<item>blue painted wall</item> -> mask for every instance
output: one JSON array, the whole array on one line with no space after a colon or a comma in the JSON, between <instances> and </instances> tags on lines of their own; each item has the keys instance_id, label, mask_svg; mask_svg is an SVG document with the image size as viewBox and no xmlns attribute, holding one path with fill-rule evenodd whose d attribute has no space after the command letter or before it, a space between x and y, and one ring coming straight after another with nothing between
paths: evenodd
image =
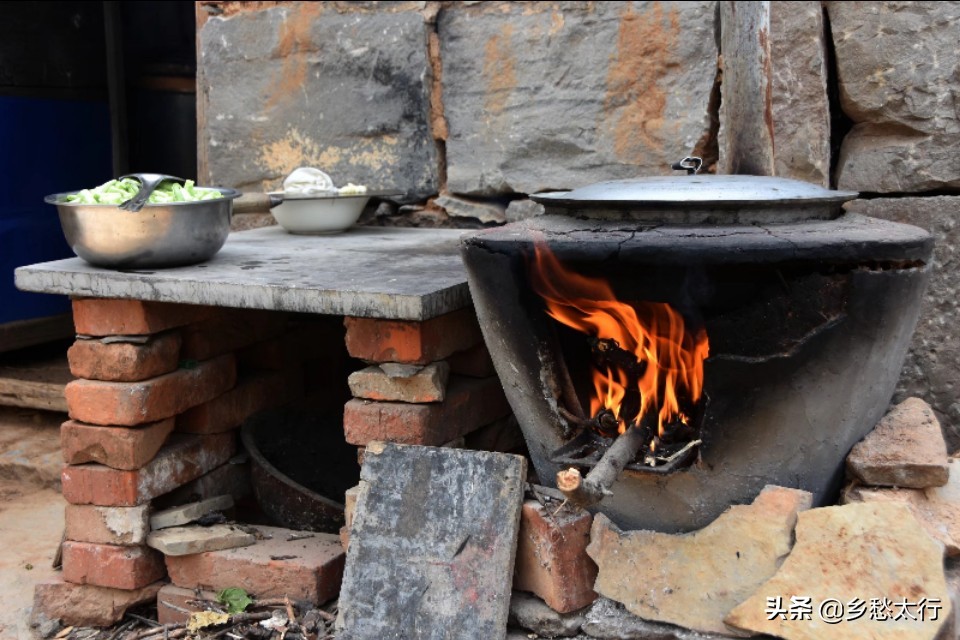
<instances>
[{"instance_id":1,"label":"blue painted wall","mask_svg":"<svg viewBox=\"0 0 960 640\"><path fill-rule=\"evenodd\" d=\"M0 96L0 323L64 313L70 308L66 297L20 292L14 288L13 271L19 266L73 256L63 237L55 206L44 204L43 197L48 194L95 186L112 178L109 112L106 101L63 100Z\"/></svg>"}]
</instances>

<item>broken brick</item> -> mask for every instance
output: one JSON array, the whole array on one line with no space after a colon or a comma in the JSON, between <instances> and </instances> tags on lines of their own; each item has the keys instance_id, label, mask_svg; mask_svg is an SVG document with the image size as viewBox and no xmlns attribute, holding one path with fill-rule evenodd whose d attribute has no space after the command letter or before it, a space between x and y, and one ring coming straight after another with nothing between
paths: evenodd
<instances>
[{"instance_id":1,"label":"broken brick","mask_svg":"<svg viewBox=\"0 0 960 640\"><path fill-rule=\"evenodd\" d=\"M62 493L66 501L72 504L92 504L102 506L136 506L175 489L226 462L235 452L237 442L233 433L206 436L176 435L160 451L156 457L139 470L116 470L99 464L65 465L62 474Z\"/></svg>"},{"instance_id":2,"label":"broken brick","mask_svg":"<svg viewBox=\"0 0 960 640\"><path fill-rule=\"evenodd\" d=\"M89 425L72 420L64 422L61 428L61 446L65 463L80 464L88 462L98 462L114 469L129 470L139 469L153 459L174 428L174 418L163 420L135 427L116 427Z\"/></svg>"},{"instance_id":3,"label":"broken brick","mask_svg":"<svg viewBox=\"0 0 960 640\"><path fill-rule=\"evenodd\" d=\"M89 339L77 340L68 350L68 359L71 373L78 378L107 381L131 382L144 380L174 371L178 365L181 340L178 332L168 332L156 336L143 344L124 342L114 342L106 343L100 340Z\"/></svg>"},{"instance_id":4,"label":"broken brick","mask_svg":"<svg viewBox=\"0 0 960 640\"><path fill-rule=\"evenodd\" d=\"M386 441L406 444L441 445L506 415L511 411L497 378L474 379L453 377L449 382L445 402L430 404L415 404L392 402L377 402L355 399L345 404L344 429L347 442L361 447L374 440Z\"/></svg>"},{"instance_id":5,"label":"broken brick","mask_svg":"<svg viewBox=\"0 0 960 640\"><path fill-rule=\"evenodd\" d=\"M561 510L555 514L546 510L539 502L529 501L523 504L521 518L513 585L515 589L534 593L541 598L554 610L560 613L568 613L582 608L593 602L597 596L592 587L598 571L596 563L585 552L589 543L593 516L584 510Z\"/></svg>"},{"instance_id":6,"label":"broken brick","mask_svg":"<svg viewBox=\"0 0 960 640\"><path fill-rule=\"evenodd\" d=\"M107 507L91 505L79 505L67 504L65 510L65 538L73 541L126 546L143 545L150 530L148 519L150 509L148 504L132 507Z\"/></svg>"},{"instance_id":7,"label":"broken brick","mask_svg":"<svg viewBox=\"0 0 960 640\"><path fill-rule=\"evenodd\" d=\"M154 334L200 320L211 312L212 308L192 305L121 299L77 298L72 301L74 323L77 334L93 336L126 335L143 335Z\"/></svg>"},{"instance_id":8,"label":"broken brick","mask_svg":"<svg viewBox=\"0 0 960 640\"><path fill-rule=\"evenodd\" d=\"M444 400L449 373L449 366L444 360L426 366L409 376L403 377L390 376L379 367L373 366L351 373L348 382L352 395L356 398L385 401L396 401L410 403L425 403L440 402Z\"/></svg>"},{"instance_id":9,"label":"broken brick","mask_svg":"<svg viewBox=\"0 0 960 640\"><path fill-rule=\"evenodd\" d=\"M421 322L385 320L381 319L349 317L345 319L347 348L351 356L370 362L395 362L409 364L425 364L444 359L453 353L467 349L482 342L482 336L473 308L466 308Z\"/></svg>"},{"instance_id":10,"label":"broken brick","mask_svg":"<svg viewBox=\"0 0 960 640\"><path fill-rule=\"evenodd\" d=\"M119 589L140 589L164 577L165 571L162 554L143 546L119 546L72 541L68 540L63 543L63 576L66 581L78 584L86 584Z\"/></svg>"},{"instance_id":11,"label":"broken brick","mask_svg":"<svg viewBox=\"0 0 960 640\"><path fill-rule=\"evenodd\" d=\"M75 380L67 385L65 391L70 417L81 422L104 425L131 426L161 420L175 415L215 397L234 386L236 379L235 359L231 354L197 364L195 368L183 369L148 380L136 382L110 382L86 380Z\"/></svg>"},{"instance_id":12,"label":"broken brick","mask_svg":"<svg viewBox=\"0 0 960 640\"><path fill-rule=\"evenodd\" d=\"M113 625L121 620L129 608L151 601L155 598L163 585L160 581L134 590L110 588L86 584L77 584L64 581L61 577L39 583L35 586L33 607L34 615L41 613L50 619L59 619L67 626L78 626L101 627Z\"/></svg>"},{"instance_id":13,"label":"broken brick","mask_svg":"<svg viewBox=\"0 0 960 640\"><path fill-rule=\"evenodd\" d=\"M335 596L339 591L344 565L344 553L337 535L331 534L293 531L276 527L254 526L264 538L252 546L180 556L167 557L166 562L171 581L177 586L184 588L204 588L216 591L231 587L239 587L261 599L288 597L292 600L307 600L319 604Z\"/></svg>"},{"instance_id":14,"label":"broken brick","mask_svg":"<svg viewBox=\"0 0 960 640\"><path fill-rule=\"evenodd\" d=\"M909 398L890 410L867 436L853 447L847 459L847 468L851 475L868 485L923 489L947 484L949 477L947 451L940 424L930 406L920 398Z\"/></svg>"}]
</instances>

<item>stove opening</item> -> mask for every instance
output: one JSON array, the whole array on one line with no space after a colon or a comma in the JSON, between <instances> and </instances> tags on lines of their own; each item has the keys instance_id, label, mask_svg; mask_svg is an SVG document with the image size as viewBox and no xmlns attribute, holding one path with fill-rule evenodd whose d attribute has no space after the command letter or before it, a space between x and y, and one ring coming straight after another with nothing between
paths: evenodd
<instances>
[{"instance_id":1,"label":"stove opening","mask_svg":"<svg viewBox=\"0 0 960 640\"><path fill-rule=\"evenodd\" d=\"M618 297L608 278L579 272L560 262L545 243L535 243L533 255L528 257L528 274L533 291L539 296L542 311L552 319L550 328L554 377L559 381L556 411L568 442L551 456L555 463L593 469L620 439L630 444L620 444L623 467L630 470L665 473L687 466L696 460L704 405L704 364L710 349L706 330L696 315L664 300L632 300Z\"/></svg>"}]
</instances>

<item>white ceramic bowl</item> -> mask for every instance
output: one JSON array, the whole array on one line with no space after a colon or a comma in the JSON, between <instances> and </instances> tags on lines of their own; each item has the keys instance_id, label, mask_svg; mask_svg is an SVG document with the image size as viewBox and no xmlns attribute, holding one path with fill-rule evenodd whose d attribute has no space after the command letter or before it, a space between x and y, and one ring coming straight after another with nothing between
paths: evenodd
<instances>
[{"instance_id":1,"label":"white ceramic bowl","mask_svg":"<svg viewBox=\"0 0 960 640\"><path fill-rule=\"evenodd\" d=\"M356 223L371 195L361 195L285 198L280 204L272 208L271 212L282 227L291 234L314 235L340 233Z\"/></svg>"}]
</instances>

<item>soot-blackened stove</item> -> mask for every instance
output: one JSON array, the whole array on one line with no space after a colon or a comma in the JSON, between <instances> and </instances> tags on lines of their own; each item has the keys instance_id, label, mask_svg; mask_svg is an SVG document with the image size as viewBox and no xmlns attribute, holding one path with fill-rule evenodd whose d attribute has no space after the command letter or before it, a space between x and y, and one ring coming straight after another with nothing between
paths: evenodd
<instances>
[{"instance_id":1,"label":"soot-blackened stove","mask_svg":"<svg viewBox=\"0 0 960 640\"><path fill-rule=\"evenodd\" d=\"M696 175L611 182L535 197L548 208L545 216L477 233L463 240L463 252L472 294L487 343L508 398L521 425L540 482L555 486L558 473L572 467L577 478L607 463L617 447L630 449L625 469L597 507L622 527L675 532L703 528L731 504L750 503L767 483L806 489L823 505L837 497L847 451L873 427L888 407L916 321L929 272L932 238L919 228L841 212L842 202L857 196L778 178ZM605 329L603 315L641 328ZM669 326L657 308L681 319ZM642 382L659 370L659 380Z\"/></svg>"}]
</instances>

